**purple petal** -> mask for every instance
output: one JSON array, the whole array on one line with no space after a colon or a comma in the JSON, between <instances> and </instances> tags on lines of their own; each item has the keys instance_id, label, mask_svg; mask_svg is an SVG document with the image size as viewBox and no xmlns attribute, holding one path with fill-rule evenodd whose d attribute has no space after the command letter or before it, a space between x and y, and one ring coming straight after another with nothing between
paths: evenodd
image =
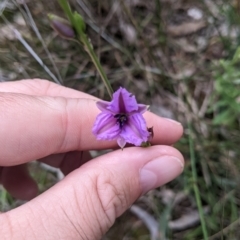
<instances>
[{"instance_id":1,"label":"purple petal","mask_svg":"<svg viewBox=\"0 0 240 240\"><path fill-rule=\"evenodd\" d=\"M117 142L120 148L123 149L126 144L126 140L124 138L120 137L117 139Z\"/></svg>"},{"instance_id":2,"label":"purple petal","mask_svg":"<svg viewBox=\"0 0 240 240\"><path fill-rule=\"evenodd\" d=\"M110 104L110 102L104 101L99 101L97 102L96 103L96 104L99 110L103 111L102 112L114 114L115 113L113 113L108 109Z\"/></svg>"},{"instance_id":3,"label":"purple petal","mask_svg":"<svg viewBox=\"0 0 240 240\"><path fill-rule=\"evenodd\" d=\"M116 139L119 135L120 131L121 131L118 124L117 125L116 120L112 114L100 113L97 117L92 130L93 134L100 140L112 140Z\"/></svg>"},{"instance_id":4,"label":"purple petal","mask_svg":"<svg viewBox=\"0 0 240 240\"><path fill-rule=\"evenodd\" d=\"M130 113L138 110L138 105L134 95L133 95L123 88L118 89L113 95L113 98L108 108L111 111L117 113Z\"/></svg>"},{"instance_id":5,"label":"purple petal","mask_svg":"<svg viewBox=\"0 0 240 240\"><path fill-rule=\"evenodd\" d=\"M125 125L120 134L120 136L126 140L126 142L133 144L136 146L140 146L142 142L146 142L148 139L149 133L147 130L146 123L142 115L138 113L131 115L128 119L128 123Z\"/></svg>"},{"instance_id":6,"label":"purple petal","mask_svg":"<svg viewBox=\"0 0 240 240\"><path fill-rule=\"evenodd\" d=\"M149 108L149 105L139 104L138 105L138 113L144 114L142 113L146 112Z\"/></svg>"}]
</instances>

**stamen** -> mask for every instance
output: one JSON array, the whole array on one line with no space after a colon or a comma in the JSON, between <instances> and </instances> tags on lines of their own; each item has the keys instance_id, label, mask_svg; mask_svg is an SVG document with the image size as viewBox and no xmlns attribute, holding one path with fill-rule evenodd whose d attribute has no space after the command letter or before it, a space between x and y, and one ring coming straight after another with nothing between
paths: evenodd
<instances>
[{"instance_id":1,"label":"stamen","mask_svg":"<svg viewBox=\"0 0 240 240\"><path fill-rule=\"evenodd\" d=\"M119 124L121 130L125 124L126 122L127 124L128 118L126 114L119 113L121 114L118 114L114 115L114 118L118 119L117 120L118 125Z\"/></svg>"}]
</instances>

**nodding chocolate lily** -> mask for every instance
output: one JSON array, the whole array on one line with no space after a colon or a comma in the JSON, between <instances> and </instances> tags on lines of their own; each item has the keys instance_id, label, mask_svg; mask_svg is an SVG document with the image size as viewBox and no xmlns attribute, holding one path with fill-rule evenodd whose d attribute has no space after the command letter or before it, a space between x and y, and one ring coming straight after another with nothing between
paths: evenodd
<instances>
[{"instance_id":1,"label":"nodding chocolate lily","mask_svg":"<svg viewBox=\"0 0 240 240\"><path fill-rule=\"evenodd\" d=\"M146 111L148 110L148 105L138 104L134 95L130 93L124 88L120 87L114 94L111 102L101 101L97 102L97 107L102 111L97 117L94 125L92 131L98 140L117 140L118 145L123 148L127 142L136 146L141 146L142 142L147 142L150 134L146 125L146 122L142 115Z\"/></svg>"}]
</instances>

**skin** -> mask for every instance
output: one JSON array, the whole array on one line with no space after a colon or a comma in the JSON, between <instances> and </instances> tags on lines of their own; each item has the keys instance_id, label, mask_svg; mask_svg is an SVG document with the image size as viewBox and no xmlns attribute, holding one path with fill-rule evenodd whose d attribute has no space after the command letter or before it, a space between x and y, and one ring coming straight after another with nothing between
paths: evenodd
<instances>
[{"instance_id":1,"label":"skin","mask_svg":"<svg viewBox=\"0 0 240 240\"><path fill-rule=\"evenodd\" d=\"M91 132L94 121L99 111L96 106L96 98L87 94L57 85L45 80L35 79L0 83L0 182L12 196L20 199L29 200L26 204L5 213L0 213L1 239L90 239L100 239L112 225L117 217L125 211L143 194L172 180L182 172L184 163L183 156L174 148L170 146L181 137L183 130L181 124L167 119L161 118L149 112L144 114L148 127L154 126L153 146L148 148L130 147L120 150L116 150L92 160L87 150L117 148L116 141L97 141ZM27 167L27 163L36 159L60 169L67 177L39 196L37 185L30 176Z\"/></svg>"}]
</instances>

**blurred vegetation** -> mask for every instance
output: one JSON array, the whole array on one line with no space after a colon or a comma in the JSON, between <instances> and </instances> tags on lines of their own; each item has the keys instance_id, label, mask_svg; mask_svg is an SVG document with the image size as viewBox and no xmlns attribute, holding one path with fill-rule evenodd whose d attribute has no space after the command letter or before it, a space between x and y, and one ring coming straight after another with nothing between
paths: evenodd
<instances>
[{"instance_id":1,"label":"blurred vegetation","mask_svg":"<svg viewBox=\"0 0 240 240\"><path fill-rule=\"evenodd\" d=\"M114 89L123 86L135 94L139 101L151 105L152 111L161 116L177 119L185 128L184 137L175 145L183 154L186 160L185 170L182 175L172 182L141 197L135 205L146 212L157 223L159 236L155 238L149 232L145 219L140 219L134 211L130 210L118 219L104 239L141 239L177 239L182 240L203 239L205 233L205 239L240 239L239 222L240 198L239 191L240 151L240 46L240 1L220 0L178 0L153 0L149 1L137 0L75 0L71 0L71 6L83 16L87 25L87 32ZM107 99L107 93L93 65L85 52L75 43L60 38L51 28L47 16L48 12L64 17L63 13L56 1L42 0L23 1L17 0L0 1L0 81L12 81L25 78L42 78L60 82L64 85L103 98ZM56 173L34 162L31 166L33 177L37 179L42 192L59 180ZM0 210L5 211L20 205L21 201L12 198L4 190L0 188ZM200 221L198 213L204 217Z\"/></svg>"}]
</instances>

